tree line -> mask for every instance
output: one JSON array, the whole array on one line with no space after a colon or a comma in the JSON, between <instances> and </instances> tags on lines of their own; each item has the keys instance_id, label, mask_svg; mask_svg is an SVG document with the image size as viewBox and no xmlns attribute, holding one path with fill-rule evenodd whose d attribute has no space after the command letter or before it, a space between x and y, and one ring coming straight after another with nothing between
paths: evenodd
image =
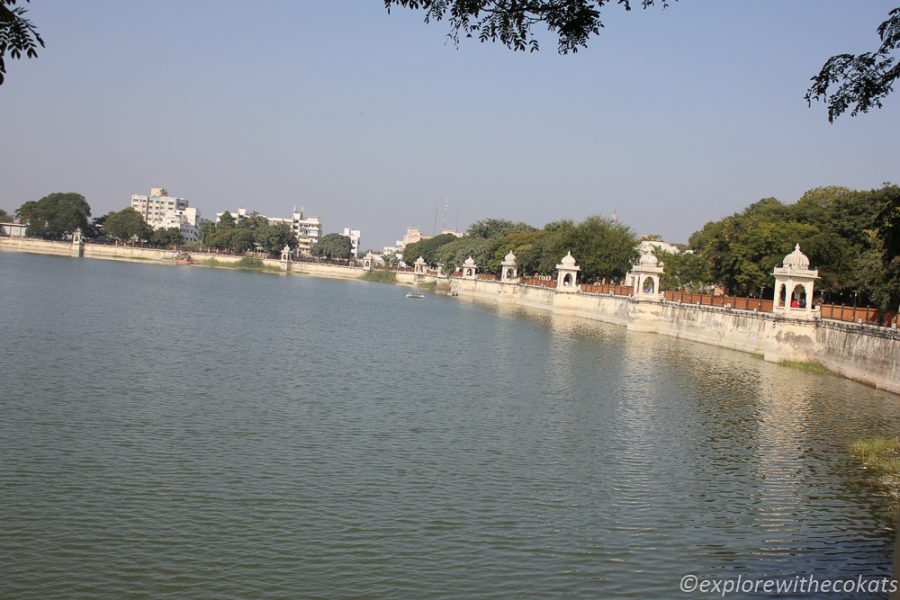
<instances>
[{"instance_id":1,"label":"tree line","mask_svg":"<svg viewBox=\"0 0 900 600\"><path fill-rule=\"evenodd\" d=\"M720 285L729 294L750 296L771 295L774 269L798 242L821 277L817 286L827 302L856 301L892 311L900 305L900 186L888 183L875 190L859 191L833 185L809 190L792 205L767 197L732 215L708 223L692 234L679 255L657 252L664 265L663 285L668 289L696 290ZM619 281L638 259L638 239L630 227L596 215L577 223L570 220L555 221L538 229L526 223L499 219L484 219L473 224L463 238L448 233L407 245L403 255L408 264L421 255L428 264L453 272L471 255L482 271L498 273L504 256L511 251L516 255L520 274L551 275L562 256L571 251L578 261L583 281ZM125 242L144 241L170 246L203 246L241 253L258 249L275 255L286 245L294 249L298 243L289 225L282 223L271 224L257 213L236 221L227 211L217 223L202 223L199 243L184 244L179 229L153 231L138 212L128 208L91 219L91 208L82 194L56 192L38 200L25 202L14 212L21 222L28 222L27 235L45 239L64 239L79 227L87 239L113 239ZM349 237L328 233L310 250L322 258L345 259L351 256ZM0 210L0 221L12 216Z\"/></svg>"},{"instance_id":2,"label":"tree line","mask_svg":"<svg viewBox=\"0 0 900 600\"><path fill-rule=\"evenodd\" d=\"M754 297L772 294L773 270L798 242L821 277L817 285L825 301L865 303L886 310L897 310L900 299L900 186L885 183L881 188L862 192L835 185L808 190L797 202L787 205L774 198L765 198L732 215L709 223L691 235L678 254L656 251L664 267L663 287L692 291L723 287L726 293ZM638 239L629 227L595 215L579 223L567 220L549 223L540 230L525 223L491 218L474 223L463 238L448 233L407 245L403 259L410 264L421 255L430 266L442 265L448 272L458 268L471 255L482 272L499 273L501 260L510 251L514 252L521 275L551 275L562 256L570 250L580 265L582 281L619 281L637 260Z\"/></svg>"},{"instance_id":3,"label":"tree line","mask_svg":"<svg viewBox=\"0 0 900 600\"><path fill-rule=\"evenodd\" d=\"M228 251L240 254L251 251L260 251L277 255L286 246L295 251L298 243L291 226L286 223L270 223L264 216L254 213L236 220L227 210L217 222L205 221L200 224L200 241L186 242L179 227L153 229L138 211L128 207L92 219L90 206L83 195L76 193L52 193L38 200L24 202L13 214L23 223L27 223L26 236L51 240L64 240L79 228L85 239L97 241L118 241L126 243L144 242L169 247L178 247L190 250L202 247ZM313 255L325 258L347 259L352 256L350 238L339 234L324 235L311 249ZM13 216L0 208L0 222L12 220Z\"/></svg>"},{"instance_id":4,"label":"tree line","mask_svg":"<svg viewBox=\"0 0 900 600\"><path fill-rule=\"evenodd\" d=\"M551 222L541 230L525 223L498 219L486 219L474 223L463 238L445 234L407 245L403 253L405 262L410 263L420 256L431 265L441 265L445 270L454 271L471 255L482 271L499 273L501 261L510 250L515 254L519 271L523 275L541 274L550 275L562 257L570 250L577 259L583 279L589 281L602 279L611 280L623 278L637 258L637 238L628 226L595 215L579 223L569 220Z\"/></svg>"},{"instance_id":5,"label":"tree line","mask_svg":"<svg viewBox=\"0 0 900 600\"><path fill-rule=\"evenodd\" d=\"M254 250L262 251L271 254L277 254L287 245L293 250L298 244L291 227L286 223L270 223L264 216L254 213L236 220L227 210L216 222L206 221L201 223L199 244L204 247L243 253Z\"/></svg>"},{"instance_id":6,"label":"tree line","mask_svg":"<svg viewBox=\"0 0 900 600\"><path fill-rule=\"evenodd\" d=\"M851 301L854 297L862 304L870 304L886 310L896 310L900 299L900 186L885 183L879 190L859 191L837 186L818 187L806 192L794 204L785 204L774 198L765 198L730 216L708 223L690 237L687 248L694 253L674 255L659 253L665 265L664 283L668 288L695 289L711 283L722 285L728 293L752 296L771 292L774 266L780 266L784 257L798 242L814 268L818 268L820 279L817 285L827 301Z\"/></svg>"},{"instance_id":7,"label":"tree line","mask_svg":"<svg viewBox=\"0 0 900 600\"><path fill-rule=\"evenodd\" d=\"M179 228L153 230L138 212L129 207L117 212L112 212L91 219L91 207L83 195L72 192L50 194L36 201L26 201L14 213L21 223L27 223L26 236L50 240L60 240L65 239L80 228L85 239L99 241L145 242L166 246L177 246L183 244L184 240ZM0 220L8 219L13 216L0 209Z\"/></svg>"}]
</instances>

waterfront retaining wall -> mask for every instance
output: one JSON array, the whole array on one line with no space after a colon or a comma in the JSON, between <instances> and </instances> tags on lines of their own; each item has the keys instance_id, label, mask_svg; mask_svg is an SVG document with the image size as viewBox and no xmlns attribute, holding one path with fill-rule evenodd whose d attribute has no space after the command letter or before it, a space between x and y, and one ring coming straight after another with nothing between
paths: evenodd
<instances>
[{"instance_id":1,"label":"waterfront retaining wall","mask_svg":"<svg viewBox=\"0 0 900 600\"><path fill-rule=\"evenodd\" d=\"M579 293L560 293L554 289L488 280L471 280L453 279L450 288L462 297L478 301L544 311L590 320L625 326L630 330L656 333L759 355L771 362L794 361L815 361L835 373L900 395L900 332L891 329L823 320L804 320L764 313L632 297Z\"/></svg>"},{"instance_id":2,"label":"waterfront retaining wall","mask_svg":"<svg viewBox=\"0 0 900 600\"><path fill-rule=\"evenodd\" d=\"M324 263L300 262L293 262L291 265L291 273L296 274L303 274L311 276L344 279L357 279L361 277L364 272L362 268Z\"/></svg>"},{"instance_id":3,"label":"waterfront retaining wall","mask_svg":"<svg viewBox=\"0 0 900 600\"><path fill-rule=\"evenodd\" d=\"M100 244L87 242L82 245L82 257L112 260L135 261L147 261L167 263L173 263L178 251L119 244ZM0 238L0 251L9 251L64 256L78 256L79 248L70 242L41 240L30 238ZM322 263L297 261L290 263L289 273L331 278L350 279L360 278L364 271L358 267ZM240 255L209 253L192 253L194 263L202 265L204 261L214 259L219 266L230 267L236 264L244 257ZM283 270L284 263L276 259L261 259L265 266Z\"/></svg>"},{"instance_id":4,"label":"waterfront retaining wall","mask_svg":"<svg viewBox=\"0 0 900 600\"><path fill-rule=\"evenodd\" d=\"M174 260L176 252L172 250L149 248L135 247L123 245L113 245L85 243L83 254L84 258L93 258L117 260L162 261L170 261Z\"/></svg>"},{"instance_id":5,"label":"waterfront retaining wall","mask_svg":"<svg viewBox=\"0 0 900 600\"><path fill-rule=\"evenodd\" d=\"M18 252L65 256L72 256L75 251L72 243L59 241L51 241L27 238L0 238L0 250Z\"/></svg>"}]
</instances>

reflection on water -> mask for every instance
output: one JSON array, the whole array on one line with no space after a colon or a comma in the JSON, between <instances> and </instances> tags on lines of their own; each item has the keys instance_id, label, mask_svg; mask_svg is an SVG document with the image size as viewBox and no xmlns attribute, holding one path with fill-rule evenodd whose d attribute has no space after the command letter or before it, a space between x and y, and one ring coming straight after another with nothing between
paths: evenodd
<instances>
[{"instance_id":1,"label":"reflection on water","mask_svg":"<svg viewBox=\"0 0 900 600\"><path fill-rule=\"evenodd\" d=\"M30 598L79 595L116 598L126 593L196 597L674 597L685 573L876 578L889 572L893 537L886 503L848 459L847 444L863 435L900 433L897 397L833 377L793 371L747 355L612 326L437 297L410 303L401 288L374 284L0 254L4 307L0 314L2 382L0 433L0 596Z\"/></svg>"}]
</instances>

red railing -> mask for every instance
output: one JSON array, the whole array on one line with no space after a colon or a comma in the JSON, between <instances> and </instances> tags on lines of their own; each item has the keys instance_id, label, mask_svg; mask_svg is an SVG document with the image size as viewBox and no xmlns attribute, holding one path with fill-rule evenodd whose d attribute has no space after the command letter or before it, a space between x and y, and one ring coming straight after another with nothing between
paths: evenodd
<instances>
[{"instance_id":1,"label":"red railing","mask_svg":"<svg viewBox=\"0 0 900 600\"><path fill-rule=\"evenodd\" d=\"M554 289L558 286L556 280L552 280L536 278L524 278L520 280L522 284L527 285L544 287Z\"/></svg>"},{"instance_id":2,"label":"red railing","mask_svg":"<svg viewBox=\"0 0 900 600\"><path fill-rule=\"evenodd\" d=\"M773 301L769 299L764 299L724 295L715 295L698 293L686 292L674 290L666 290L664 293L664 299L671 301L712 306L729 306L732 308L740 310L756 310L760 312L772 312L773 308Z\"/></svg>"},{"instance_id":3,"label":"red railing","mask_svg":"<svg viewBox=\"0 0 900 600\"><path fill-rule=\"evenodd\" d=\"M610 294L610 293L621 296L631 296L633 293L633 286L614 286L602 284L581 284L581 291L585 293Z\"/></svg>"},{"instance_id":4,"label":"red railing","mask_svg":"<svg viewBox=\"0 0 900 600\"><path fill-rule=\"evenodd\" d=\"M477 273L476 277L479 280L498 281L500 278L494 274L488 273Z\"/></svg>"},{"instance_id":5,"label":"red railing","mask_svg":"<svg viewBox=\"0 0 900 600\"><path fill-rule=\"evenodd\" d=\"M867 307L857 307L838 305L823 304L819 306L822 319L828 319L844 321L856 323L860 322L867 324L882 326L889 326L893 323L898 323L898 313L883 311Z\"/></svg>"}]
</instances>

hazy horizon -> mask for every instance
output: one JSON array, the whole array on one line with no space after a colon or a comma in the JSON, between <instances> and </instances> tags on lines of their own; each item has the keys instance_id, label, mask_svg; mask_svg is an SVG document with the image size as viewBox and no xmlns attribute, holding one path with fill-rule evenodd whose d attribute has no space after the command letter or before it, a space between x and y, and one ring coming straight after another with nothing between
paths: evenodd
<instances>
[{"instance_id":1,"label":"hazy horizon","mask_svg":"<svg viewBox=\"0 0 900 600\"><path fill-rule=\"evenodd\" d=\"M614 5L604 9L604 30L576 55L559 56L552 39L545 36L540 53L515 53L497 45L463 39L457 48L447 41L447 23L424 24L422 13L396 7L389 16L381 1L232 3L163 1L150 4L90 0L77 3L37 0L25 5L47 44L36 60L10 60L0 99L7 116L1 159L0 207L9 211L55 191L84 193L96 216L128 206L131 195L158 185L198 206L205 218L241 207L272 216L288 216L294 205L323 220L326 234L350 227L362 229L364 248L379 248L401 237L409 225L431 234L437 209L448 199L446 226L464 229L474 220L495 217L526 221L539 227L552 220L612 214L641 233L655 233L679 243L704 224L770 195L791 203L811 187L834 184L865 190L899 178L895 144L900 120L900 90L887 98L884 108L829 124L822 103L808 107L803 97L810 78L832 54L872 50L878 45L875 29L897 2L803 1L788 3L675 2L670 8L626 11Z\"/></svg>"}]
</instances>

